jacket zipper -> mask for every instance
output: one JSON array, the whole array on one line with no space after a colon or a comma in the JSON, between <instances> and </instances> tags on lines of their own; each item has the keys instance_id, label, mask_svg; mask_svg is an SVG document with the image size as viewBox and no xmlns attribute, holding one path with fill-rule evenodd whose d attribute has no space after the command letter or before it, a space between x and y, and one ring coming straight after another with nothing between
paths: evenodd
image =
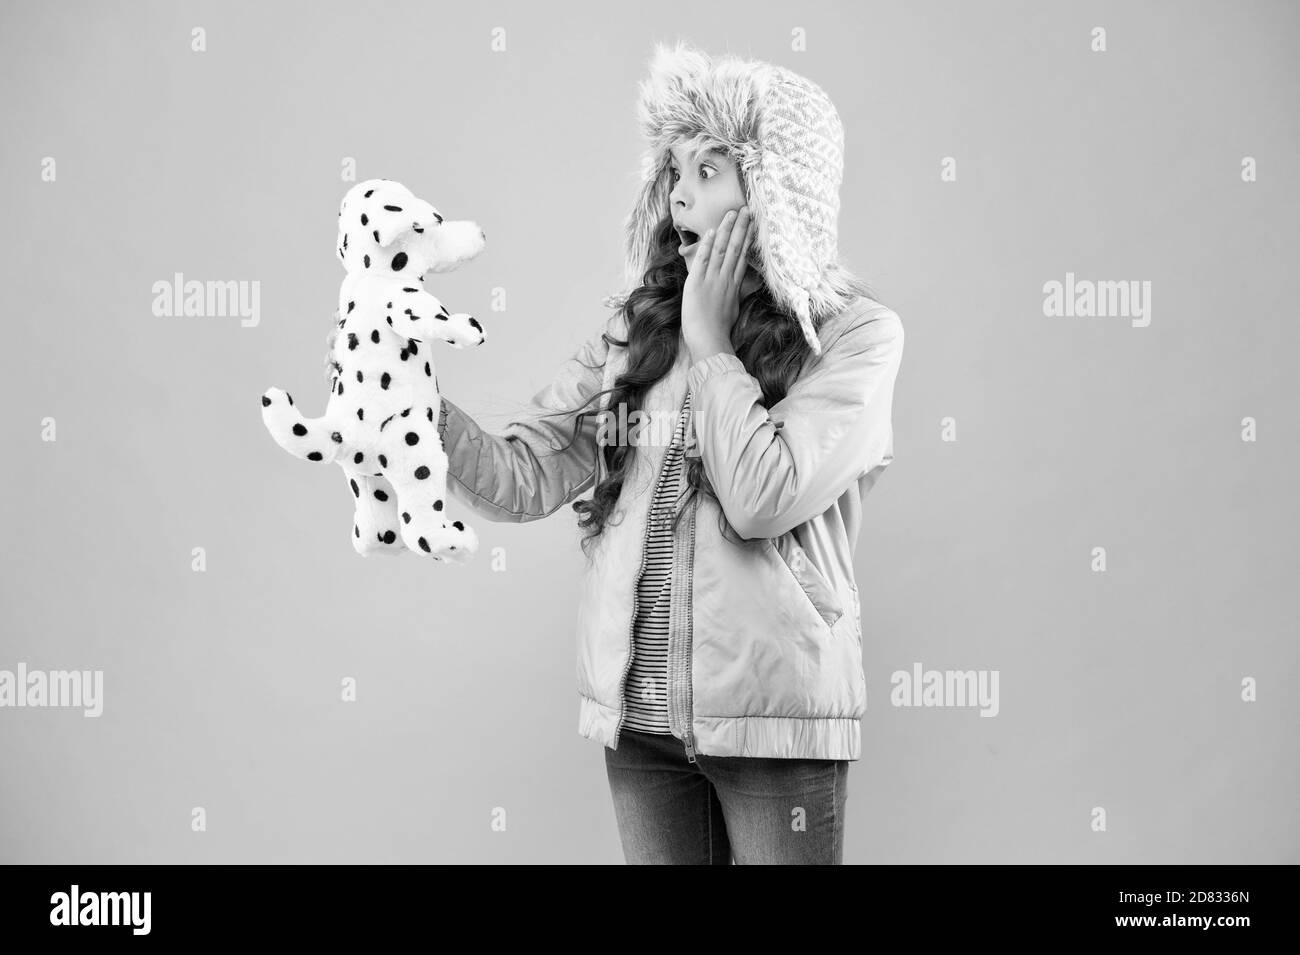
<instances>
[{"instance_id":1,"label":"jacket zipper","mask_svg":"<svg viewBox=\"0 0 1300 955\"><path fill-rule=\"evenodd\" d=\"M635 657L635 626L639 597L639 583L645 568L647 552L647 544L654 512L654 501L657 496L659 484L662 480L667 461L667 453L661 460L651 494L651 501L647 513L646 527L643 533L640 568L633 585L633 608L628 633L629 656L619 681L620 705L620 715L614 735L614 750L618 744L626 717L626 678ZM683 740L689 763L696 763L696 758L688 713ZM694 537L694 500L690 520L691 547L693 555ZM687 647L687 659L688 674L690 665L690 648ZM686 463L684 457L681 467L685 468ZM676 560L676 548L674 554L674 564Z\"/></svg>"},{"instance_id":2,"label":"jacket zipper","mask_svg":"<svg viewBox=\"0 0 1300 955\"><path fill-rule=\"evenodd\" d=\"M647 541L651 526L650 521L653 514L654 498L659 481L662 477L664 462L661 460L661 466L651 493L651 502L647 514L646 527L643 533L640 568L633 584L632 614L629 622L628 639L629 652L628 659L619 682L620 704L620 715L614 737L614 749L616 749L621 735L621 731L626 718L626 678L635 657L635 644L634 631L639 599L639 582L645 568L647 552Z\"/></svg>"},{"instance_id":3,"label":"jacket zipper","mask_svg":"<svg viewBox=\"0 0 1300 955\"><path fill-rule=\"evenodd\" d=\"M698 494L692 499L689 517L689 543L685 559L691 571L687 576L684 599L687 615L688 624L685 629L686 639L685 645L679 652L683 653L685 668L684 695L689 698L692 676L693 638L692 589L696 507L698 503ZM687 698L684 706L679 708L679 713L684 711L683 738L689 762L696 763L696 756L692 726L692 708Z\"/></svg>"},{"instance_id":4,"label":"jacket zipper","mask_svg":"<svg viewBox=\"0 0 1300 955\"><path fill-rule=\"evenodd\" d=\"M675 708L681 720L682 739L689 763L697 763L692 724L691 688L693 641L691 610L692 599L695 517L699 499L697 494L690 500L686 540L679 543L677 539L684 535L679 531L674 537L674 594L685 618L686 625L682 627L677 649L684 673L683 679L679 682ZM692 434L693 410L687 423L687 437L684 444L689 444ZM682 480L684 481L688 465L684 447L682 461ZM687 570L685 574L676 574L679 565Z\"/></svg>"}]
</instances>

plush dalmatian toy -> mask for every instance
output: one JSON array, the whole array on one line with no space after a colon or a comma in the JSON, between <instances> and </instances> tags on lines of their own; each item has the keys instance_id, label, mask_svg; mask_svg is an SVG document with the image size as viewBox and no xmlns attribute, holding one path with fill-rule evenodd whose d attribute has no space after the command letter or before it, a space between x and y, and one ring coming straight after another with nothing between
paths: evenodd
<instances>
[{"instance_id":1,"label":"plush dalmatian toy","mask_svg":"<svg viewBox=\"0 0 1300 955\"><path fill-rule=\"evenodd\" d=\"M359 554L417 552L451 563L466 563L478 550L474 530L447 516L447 458L437 431L440 402L431 344L438 339L457 349L483 344L486 333L468 313L452 314L422 286L425 271L446 272L477 256L485 246L485 233L472 221L445 221L435 208L395 181L375 178L352 186L341 203L336 253L348 273L342 283L330 359L334 374L326 413L320 418L304 418L287 392L273 387L261 395L263 421L278 445L301 459L341 465L356 501L352 543Z\"/></svg>"}]
</instances>

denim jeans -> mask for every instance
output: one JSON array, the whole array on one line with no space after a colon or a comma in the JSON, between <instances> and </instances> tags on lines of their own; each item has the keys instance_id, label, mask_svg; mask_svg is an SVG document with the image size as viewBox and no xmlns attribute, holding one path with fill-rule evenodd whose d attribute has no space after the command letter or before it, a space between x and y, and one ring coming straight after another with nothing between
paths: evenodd
<instances>
[{"instance_id":1,"label":"denim jeans","mask_svg":"<svg viewBox=\"0 0 1300 955\"><path fill-rule=\"evenodd\" d=\"M625 861L634 864L842 864L844 819L849 761L845 760L710 756L697 753L694 765L688 761L682 740L672 736L623 729L617 750L605 747L606 765Z\"/></svg>"}]
</instances>

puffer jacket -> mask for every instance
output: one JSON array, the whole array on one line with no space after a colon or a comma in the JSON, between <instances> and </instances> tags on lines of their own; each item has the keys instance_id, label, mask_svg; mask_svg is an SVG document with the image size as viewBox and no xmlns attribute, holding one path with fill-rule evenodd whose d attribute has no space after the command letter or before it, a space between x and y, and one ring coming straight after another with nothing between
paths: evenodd
<instances>
[{"instance_id":1,"label":"puffer jacket","mask_svg":"<svg viewBox=\"0 0 1300 955\"><path fill-rule=\"evenodd\" d=\"M719 353L691 363L683 340L673 369L649 389L643 407L651 420L678 415L688 388L693 396L686 453L699 454L717 500L703 492L692 495L676 532L671 578L667 700L671 732L683 741L687 755L859 760L866 701L859 594L853 560L861 527L863 500L893 458L891 405L905 338L897 313L871 299L860 298L819 328L822 356L812 357L784 399L765 409L759 384L733 354ZM550 384L531 399L527 414L495 435L486 432L444 395L439 419L453 495L487 520L525 522L550 516L605 478L603 455L598 453L598 418L610 395L591 405L572 447L573 414L540 417L547 412L579 408L594 392L610 388L627 361L626 349L608 345L598 333L581 347ZM639 442L613 518L596 541L586 567L577 615L578 732L616 750L625 718L625 678L632 661L637 580L644 563L649 510L668 441ZM626 322L620 310L606 324L611 336L626 341ZM743 539L748 547L722 536L720 517Z\"/></svg>"}]
</instances>

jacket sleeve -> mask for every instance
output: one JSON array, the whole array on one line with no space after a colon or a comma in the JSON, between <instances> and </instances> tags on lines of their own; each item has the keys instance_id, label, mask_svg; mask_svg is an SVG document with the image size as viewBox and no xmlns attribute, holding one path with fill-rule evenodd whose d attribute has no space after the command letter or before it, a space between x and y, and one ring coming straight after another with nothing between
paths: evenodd
<instances>
[{"instance_id":1,"label":"jacket sleeve","mask_svg":"<svg viewBox=\"0 0 1300 955\"><path fill-rule=\"evenodd\" d=\"M531 398L522 417L509 423L498 435L486 432L465 412L443 395L438 428L448 460L448 483L478 512L493 522L526 522L546 517L593 485L597 461L596 437L599 421L600 401L580 409L587 412L574 436L576 412L601 387L608 346L600 333L586 341L562 366L552 382Z\"/></svg>"},{"instance_id":2,"label":"jacket sleeve","mask_svg":"<svg viewBox=\"0 0 1300 955\"><path fill-rule=\"evenodd\" d=\"M822 513L864 474L893 460L892 396L904 344L902 324L893 311L880 307L854 323L829 346L811 368L770 411L763 406L761 388L736 355L722 352L694 362L688 374L699 455L728 521L742 538L775 538Z\"/></svg>"}]
</instances>

